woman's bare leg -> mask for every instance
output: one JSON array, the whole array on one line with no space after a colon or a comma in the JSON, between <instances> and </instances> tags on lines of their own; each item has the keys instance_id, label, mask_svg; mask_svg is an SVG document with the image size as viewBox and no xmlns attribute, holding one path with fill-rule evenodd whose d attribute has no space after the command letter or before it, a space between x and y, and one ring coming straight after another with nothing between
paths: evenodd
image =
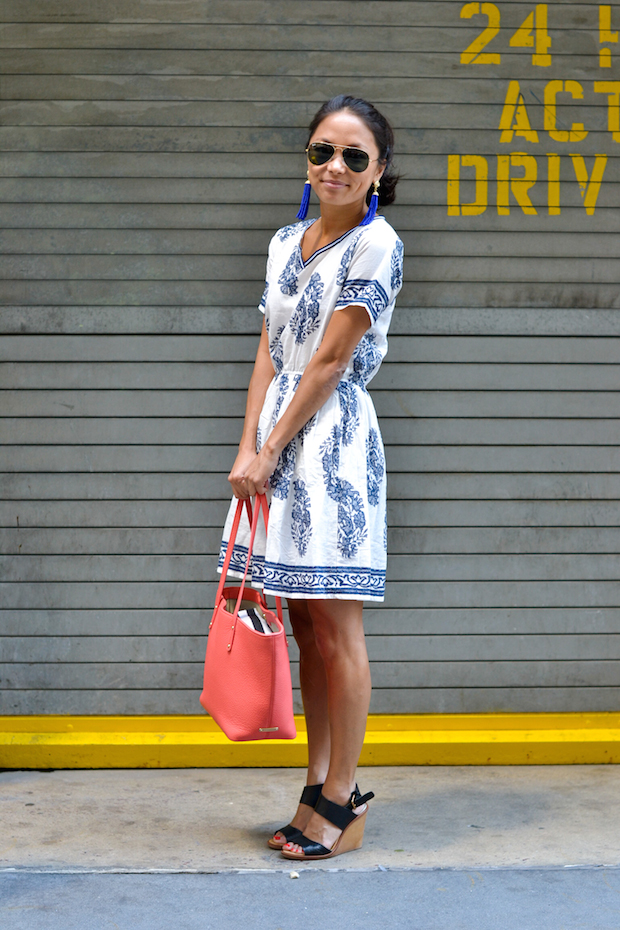
<instances>
[{"instance_id":1,"label":"woman's bare leg","mask_svg":"<svg viewBox=\"0 0 620 930\"><path fill-rule=\"evenodd\" d=\"M322 784L325 780L329 766L330 752L330 739L327 694L327 682L323 660L318 650L314 634L313 623L306 601L299 599L289 599L288 603L289 615L294 635L300 651L300 683L307 729L309 762L306 785ZM308 806L300 804L295 815L291 821L292 825L303 831L309 821L312 811Z\"/></svg>"},{"instance_id":2,"label":"woman's bare leg","mask_svg":"<svg viewBox=\"0 0 620 930\"><path fill-rule=\"evenodd\" d=\"M330 755L330 737L328 713L327 681L324 663L317 646L312 618L308 608L308 601L290 599L288 603L289 615L295 638L300 650L300 683L308 736L308 784L318 784L324 782L329 767Z\"/></svg>"},{"instance_id":3,"label":"woman's bare leg","mask_svg":"<svg viewBox=\"0 0 620 930\"><path fill-rule=\"evenodd\" d=\"M362 621L362 603L358 601L332 600L309 600L306 605L312 620L316 648L324 664L327 687L327 714L329 722L330 748L330 760L323 791L325 797L339 804L347 804L355 783L355 772L363 744L371 691L370 673ZM306 836L328 847L333 845L341 831L314 812L303 832Z\"/></svg>"}]
</instances>

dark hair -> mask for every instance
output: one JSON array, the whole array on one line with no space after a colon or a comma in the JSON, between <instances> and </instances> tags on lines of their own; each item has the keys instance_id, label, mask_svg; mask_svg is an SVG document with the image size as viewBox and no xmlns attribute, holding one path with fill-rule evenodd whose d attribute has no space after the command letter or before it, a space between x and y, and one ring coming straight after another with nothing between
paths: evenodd
<instances>
[{"instance_id":1,"label":"dark hair","mask_svg":"<svg viewBox=\"0 0 620 930\"><path fill-rule=\"evenodd\" d=\"M388 120L371 104L366 100L348 95L341 94L324 103L316 113L311 122L309 128L308 143L322 121L329 115L344 110L349 110L361 119L372 133L379 151L379 163L385 165L384 172L380 180L379 195L379 206L384 206L393 203L395 199L395 189L399 179L399 175L394 170L392 166L394 147L394 137L392 128ZM369 187L365 201L369 204L372 193L372 187Z\"/></svg>"}]
</instances>

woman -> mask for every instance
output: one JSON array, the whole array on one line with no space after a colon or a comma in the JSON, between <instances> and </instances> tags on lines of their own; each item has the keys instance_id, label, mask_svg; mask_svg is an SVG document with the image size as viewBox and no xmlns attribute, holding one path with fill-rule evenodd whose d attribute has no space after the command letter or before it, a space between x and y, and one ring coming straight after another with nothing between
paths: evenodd
<instances>
[{"instance_id":1,"label":"woman","mask_svg":"<svg viewBox=\"0 0 620 930\"><path fill-rule=\"evenodd\" d=\"M307 149L308 175L298 223L279 230L270 243L265 289L261 303L264 323L249 389L242 440L229 478L235 497L244 499L269 489L271 499L268 537L256 540L251 579L267 593L287 597L291 624L300 652L300 681L308 735L309 766L306 786L294 819L268 842L288 859L322 859L361 846L368 796L359 794L354 778L363 742L372 687L362 621L362 600L383 601L386 559L386 481L383 447L374 407L366 389L387 350L386 336L395 299L402 283L402 243L383 217L374 214L377 205L392 203L397 179L392 169L393 137L388 121L368 102L342 94L323 104L311 122ZM247 537L238 536L231 566L242 573L247 553ZM320 219L305 220L310 186L320 201ZM226 550L234 508L233 500L224 534L222 553Z\"/></svg>"}]
</instances>

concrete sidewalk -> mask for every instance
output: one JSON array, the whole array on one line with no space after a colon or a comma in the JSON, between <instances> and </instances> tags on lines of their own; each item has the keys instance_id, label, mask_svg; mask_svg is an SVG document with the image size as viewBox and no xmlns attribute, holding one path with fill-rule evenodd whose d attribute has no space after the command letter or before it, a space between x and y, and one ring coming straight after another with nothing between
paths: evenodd
<instances>
[{"instance_id":1,"label":"concrete sidewalk","mask_svg":"<svg viewBox=\"0 0 620 930\"><path fill-rule=\"evenodd\" d=\"M225 930L238 926L255 930L285 930L296 926L321 930L373 930L386 925L417 930L620 930L620 767L602 766L365 768L358 772L362 790L374 790L363 849L334 859L305 865L289 862L266 847L266 837L289 818L301 790L300 769L215 769L0 772L0 926L5 930Z\"/></svg>"},{"instance_id":2,"label":"concrete sidewalk","mask_svg":"<svg viewBox=\"0 0 620 930\"><path fill-rule=\"evenodd\" d=\"M304 777L300 769L153 769L149 770L82 770L43 772L0 772L0 869L87 870L169 870L213 872L247 869L290 871L293 865L265 845L267 836L292 816ZM363 849L332 860L305 864L308 869L344 869L515 868L582 866L620 866L620 767L598 766L444 767L372 767L359 769L358 778L362 791L373 790Z\"/></svg>"}]
</instances>

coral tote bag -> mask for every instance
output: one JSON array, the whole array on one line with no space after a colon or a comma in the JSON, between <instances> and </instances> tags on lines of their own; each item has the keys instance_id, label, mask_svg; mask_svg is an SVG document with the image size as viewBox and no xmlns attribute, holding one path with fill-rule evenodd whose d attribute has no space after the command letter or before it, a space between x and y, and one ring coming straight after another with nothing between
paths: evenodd
<instances>
[{"instance_id":1,"label":"coral tote bag","mask_svg":"<svg viewBox=\"0 0 620 930\"><path fill-rule=\"evenodd\" d=\"M276 598L276 614L269 610L262 594L245 586L260 510L267 528L269 511L265 495L257 495L253 514L250 502L245 501L251 524L251 535L245 572L240 587L224 587L244 504L242 500L238 502L216 598L215 608L209 629L204 672L204 685L199 701L232 741L271 739L295 739L296 733L293 712L292 687L287 641L282 619L281 599ZM272 632L267 634L248 627L239 617L239 610L254 608L263 616Z\"/></svg>"}]
</instances>

